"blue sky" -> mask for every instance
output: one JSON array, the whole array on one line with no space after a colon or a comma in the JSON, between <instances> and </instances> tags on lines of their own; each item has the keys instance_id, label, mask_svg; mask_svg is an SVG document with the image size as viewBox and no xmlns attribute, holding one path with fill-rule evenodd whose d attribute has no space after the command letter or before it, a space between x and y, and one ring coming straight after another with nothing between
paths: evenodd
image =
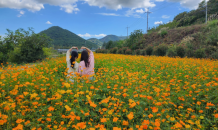
<instances>
[{"instance_id":1,"label":"blue sky","mask_svg":"<svg viewBox=\"0 0 218 130\"><path fill-rule=\"evenodd\" d=\"M53 26L59 26L72 32L86 39L91 38L101 38L107 35L113 34L119 36L127 36L127 26L131 27L128 29L129 35L135 30L142 29L144 33L146 33L147 25L147 16L144 12L148 10L152 12L149 16L149 27L157 26L161 23L166 23L173 20L174 17L178 14L185 11L189 11L198 7L198 4L203 0L0 0L0 35L4 36L7 33L6 28L14 31L19 28L28 29L28 27L33 27L35 32L38 33Z\"/></svg>"}]
</instances>

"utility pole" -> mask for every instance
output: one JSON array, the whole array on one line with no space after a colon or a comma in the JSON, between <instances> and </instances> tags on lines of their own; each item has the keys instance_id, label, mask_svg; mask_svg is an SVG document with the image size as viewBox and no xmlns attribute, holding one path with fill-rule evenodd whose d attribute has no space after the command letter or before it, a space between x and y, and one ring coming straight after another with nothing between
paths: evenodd
<instances>
[{"instance_id":1,"label":"utility pole","mask_svg":"<svg viewBox=\"0 0 218 130\"><path fill-rule=\"evenodd\" d=\"M206 25L207 23L207 0L205 0L206 6Z\"/></svg>"},{"instance_id":2,"label":"utility pole","mask_svg":"<svg viewBox=\"0 0 218 130\"><path fill-rule=\"evenodd\" d=\"M152 12L149 12L149 7L147 11L148 12L144 12L147 13L147 34L148 32L148 14Z\"/></svg>"},{"instance_id":3,"label":"utility pole","mask_svg":"<svg viewBox=\"0 0 218 130\"><path fill-rule=\"evenodd\" d=\"M127 40L128 38L128 28L131 28L127 26Z\"/></svg>"}]
</instances>

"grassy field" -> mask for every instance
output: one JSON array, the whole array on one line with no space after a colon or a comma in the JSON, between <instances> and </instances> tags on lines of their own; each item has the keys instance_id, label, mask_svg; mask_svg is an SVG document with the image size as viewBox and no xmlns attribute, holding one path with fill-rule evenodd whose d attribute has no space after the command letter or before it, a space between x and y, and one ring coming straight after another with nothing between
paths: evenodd
<instances>
[{"instance_id":1,"label":"grassy field","mask_svg":"<svg viewBox=\"0 0 218 130\"><path fill-rule=\"evenodd\" d=\"M67 71L65 57L51 58L44 61L36 66L28 67L28 65L20 67L8 67L0 70L0 129L7 130L30 129L34 130L39 129L79 129L92 130L96 129L105 130L123 130L164 129L162 130L174 129L201 130L218 129L218 99L217 95L218 91L218 61L203 59L173 58L166 57L121 55L105 54L95 54L95 81L90 81L83 77L78 77L75 83L71 83L66 79Z\"/></svg>"}]
</instances>

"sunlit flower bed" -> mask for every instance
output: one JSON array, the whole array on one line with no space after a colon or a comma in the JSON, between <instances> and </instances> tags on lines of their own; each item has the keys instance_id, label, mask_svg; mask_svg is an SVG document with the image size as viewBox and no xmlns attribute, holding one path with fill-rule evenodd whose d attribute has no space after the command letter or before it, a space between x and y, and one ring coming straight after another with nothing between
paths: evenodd
<instances>
[{"instance_id":1,"label":"sunlit flower bed","mask_svg":"<svg viewBox=\"0 0 218 130\"><path fill-rule=\"evenodd\" d=\"M202 59L197 59L158 57L153 56L151 57L123 55L99 54L95 54L95 68L96 76L94 81L86 80L79 76L75 83L71 83L66 79L67 71L65 57L53 59L47 59L40 64L32 67L8 67L0 70L0 129L4 130L33 129L31 130L42 129L58 129L63 130L67 129L104 130L119 130L123 129L127 130L160 129L166 130L171 129L206 129L218 129L218 61Z\"/></svg>"}]
</instances>

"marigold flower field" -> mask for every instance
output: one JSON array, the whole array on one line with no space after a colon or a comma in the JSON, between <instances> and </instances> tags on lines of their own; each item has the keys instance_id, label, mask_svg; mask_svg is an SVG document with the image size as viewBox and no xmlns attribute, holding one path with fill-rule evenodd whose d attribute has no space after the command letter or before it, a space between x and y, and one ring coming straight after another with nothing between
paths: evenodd
<instances>
[{"instance_id":1,"label":"marigold flower field","mask_svg":"<svg viewBox=\"0 0 218 130\"><path fill-rule=\"evenodd\" d=\"M218 129L218 61L203 59L173 58L165 57L159 57L151 56L152 57L139 56L102 54L95 54L95 80L91 81L79 76L73 84L66 79L67 71L65 57L47 59L40 64L33 67L23 66L25 67L4 67L0 69L0 129L5 130L19 130L24 129L26 130L55 129L66 130L64 129L107 130L130 130L159 129L167 130L172 129L203 130Z\"/></svg>"}]
</instances>

